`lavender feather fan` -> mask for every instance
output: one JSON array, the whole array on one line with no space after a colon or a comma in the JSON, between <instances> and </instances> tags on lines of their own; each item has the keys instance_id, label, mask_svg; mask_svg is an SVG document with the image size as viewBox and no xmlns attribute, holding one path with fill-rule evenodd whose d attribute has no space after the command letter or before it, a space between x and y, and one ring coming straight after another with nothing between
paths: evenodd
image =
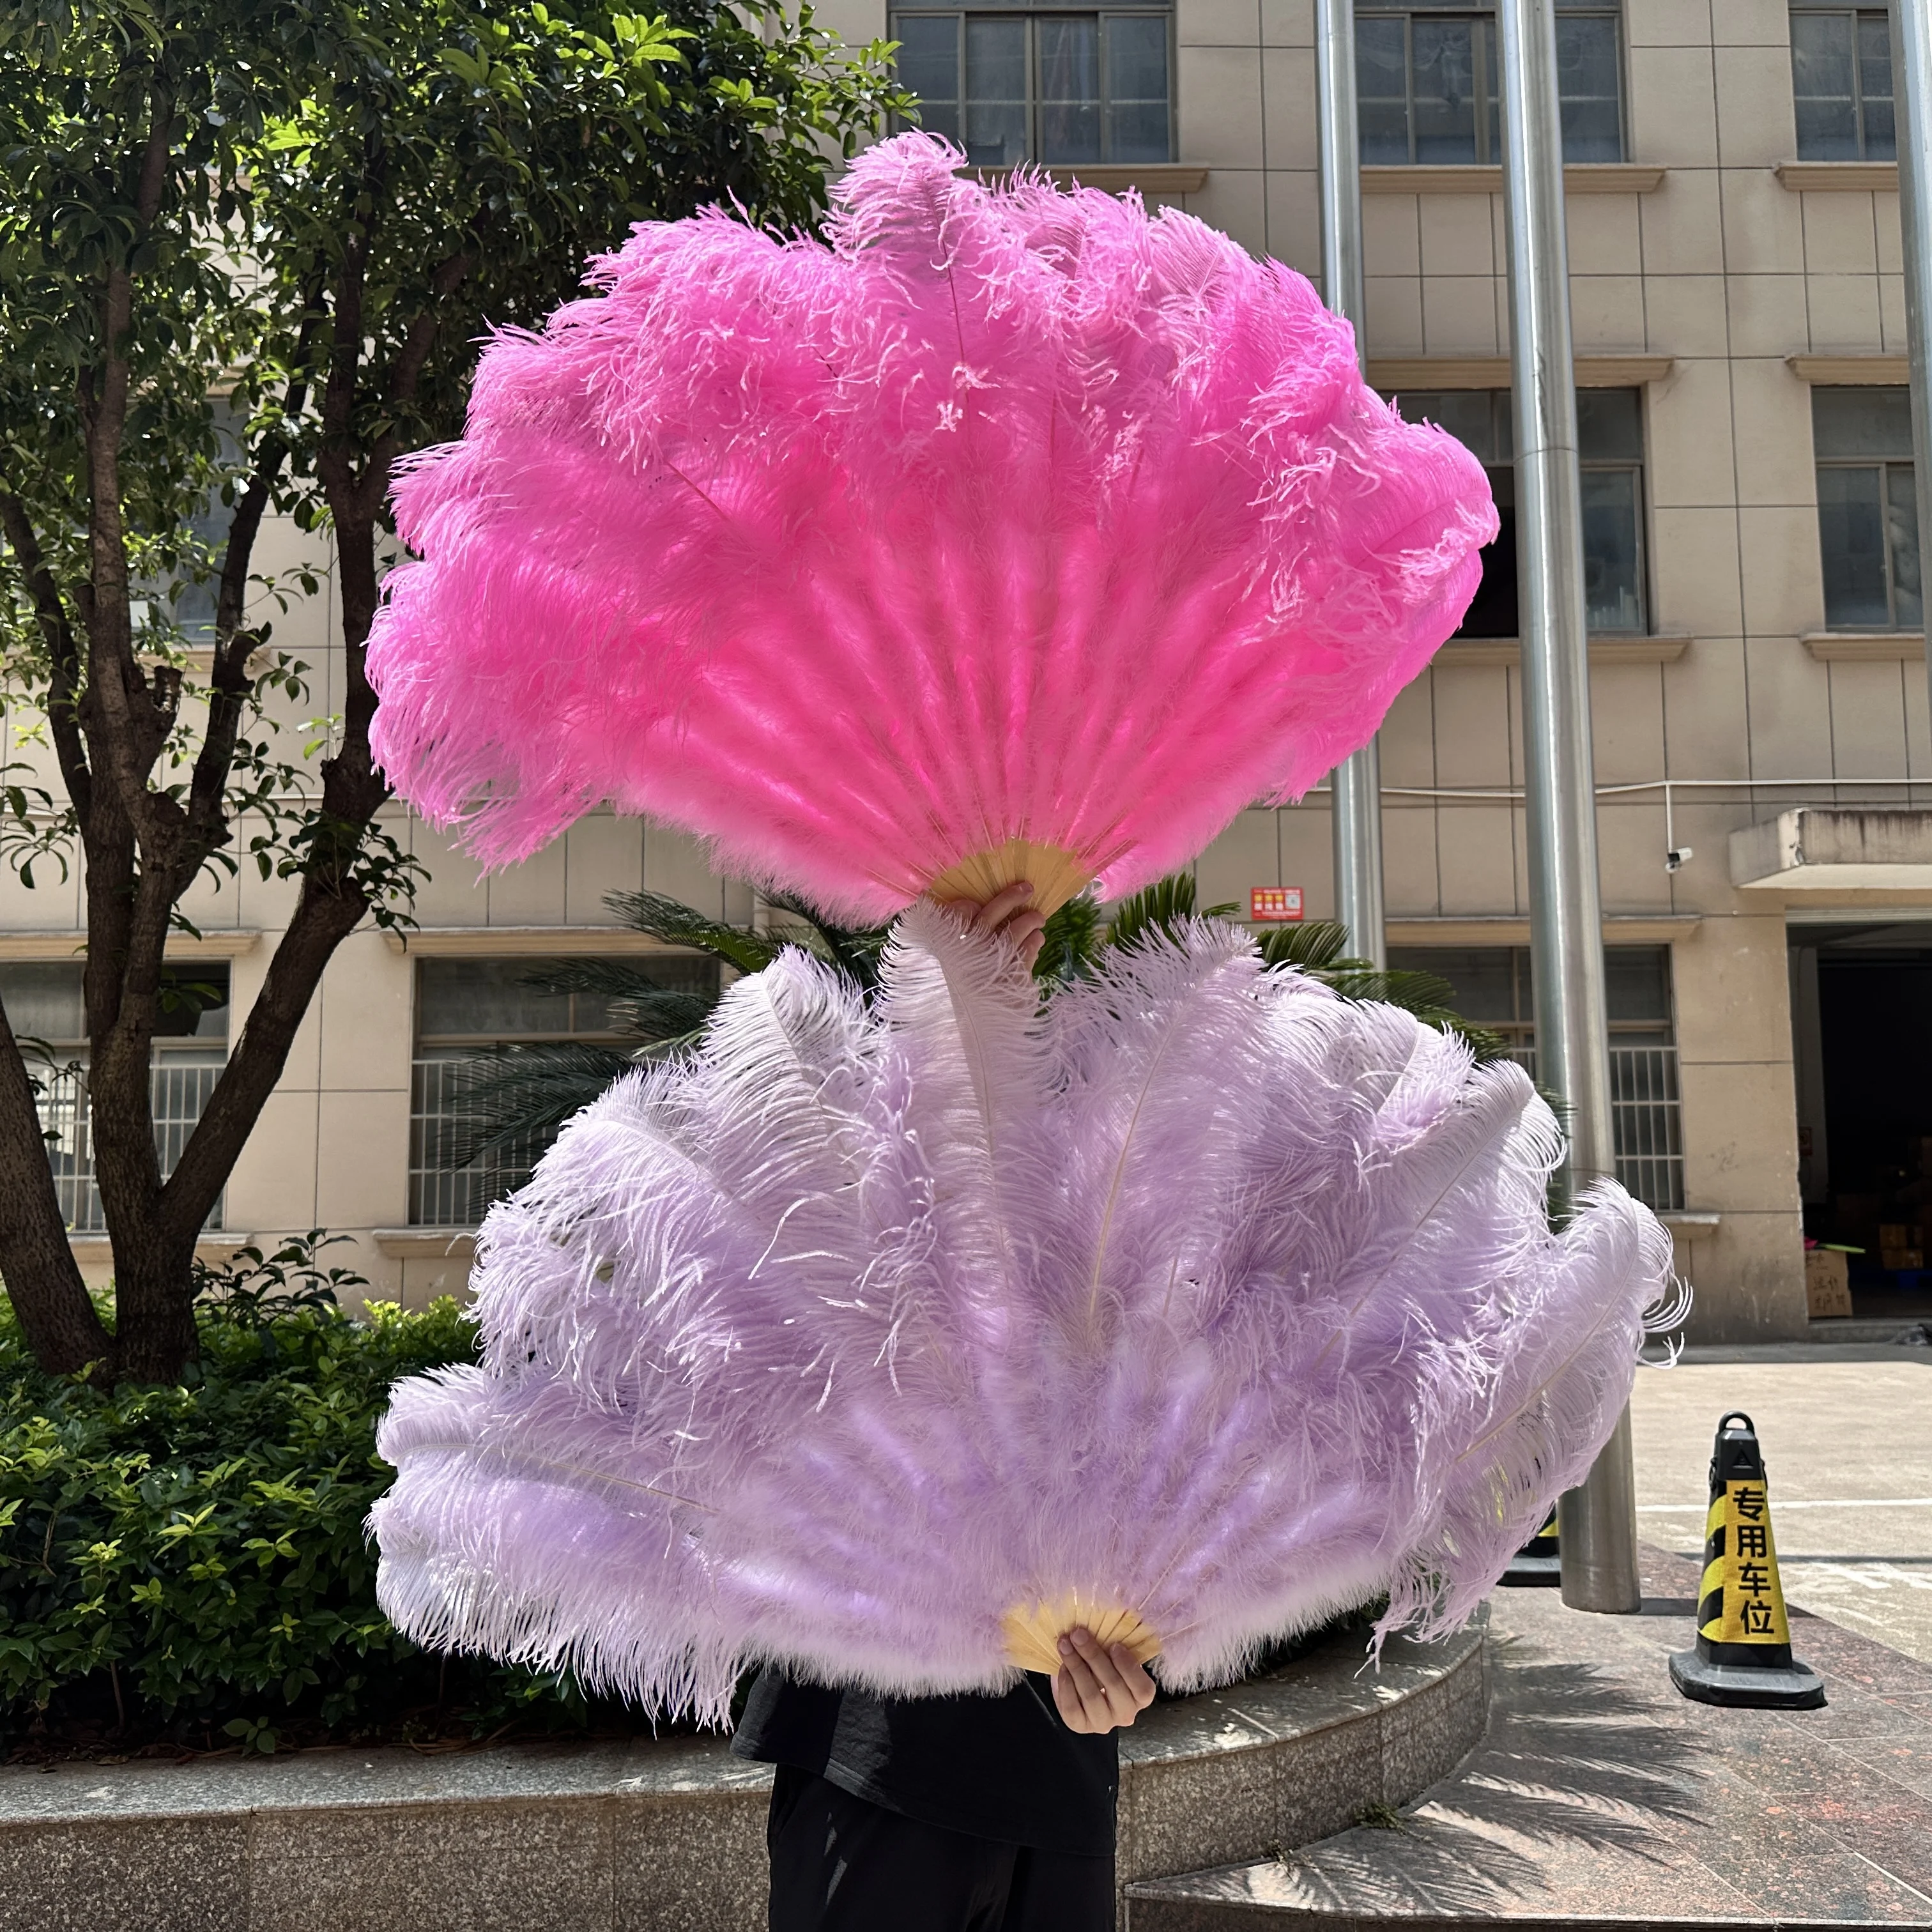
<instances>
[{"instance_id":1,"label":"lavender feather fan","mask_svg":"<svg viewBox=\"0 0 1932 1932\"><path fill-rule=\"evenodd\" d=\"M1299 974L1266 972L1244 936L1216 926L1121 954L1098 980L1057 994L1042 1020L1014 956L922 905L900 923L875 1009L800 953L733 987L695 1058L628 1077L568 1126L525 1192L493 1210L480 1239L477 1305L485 1360L400 1384L380 1441L399 1478L376 1510L382 1607L418 1641L575 1667L592 1683L718 1718L746 1663L776 1658L806 1674L906 1693L997 1687L1012 1679L1016 1629L1068 1608L1137 1616L1170 1687L1233 1675L1260 1640L1388 1590L1388 1622L1436 1630L1461 1619L1603 1444L1627 1396L1648 1305L1670 1283L1670 1244L1654 1217L1606 1183L1559 1235L1544 1218L1557 1127L1519 1067L1474 1067L1461 1043L1390 1008L1347 1004Z\"/></svg>"},{"instance_id":2,"label":"lavender feather fan","mask_svg":"<svg viewBox=\"0 0 1932 1932\"><path fill-rule=\"evenodd\" d=\"M800 891L835 914L882 921L923 892L980 898L1022 876L1048 910L1094 878L1116 897L1187 861L1253 800L1296 796L1362 742L1462 615L1497 520L1481 467L1453 438L1402 419L1361 381L1352 334L1298 275L1177 212L1026 178L998 190L956 178L957 151L909 134L862 154L836 190L829 244L765 236L721 213L640 226L538 336L504 332L482 357L464 440L416 459L395 489L400 531L422 560L393 573L370 646L376 756L398 792L493 863L521 859L602 800L710 838L721 870Z\"/></svg>"}]
</instances>

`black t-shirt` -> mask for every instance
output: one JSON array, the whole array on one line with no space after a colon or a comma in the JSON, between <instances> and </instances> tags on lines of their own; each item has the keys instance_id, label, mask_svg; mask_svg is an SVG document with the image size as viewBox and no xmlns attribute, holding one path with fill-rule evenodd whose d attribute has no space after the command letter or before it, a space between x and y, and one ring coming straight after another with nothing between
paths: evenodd
<instances>
[{"instance_id":1,"label":"black t-shirt","mask_svg":"<svg viewBox=\"0 0 1932 1932\"><path fill-rule=\"evenodd\" d=\"M860 1690L800 1684L769 1669L756 1680L731 1745L738 1756L805 1768L864 1800L922 1822L997 1841L1082 1856L1113 1856L1119 1759L1116 1734L1076 1734L1065 1726L1053 1703L1049 1678L1031 1674L1007 1694L885 1699Z\"/></svg>"}]
</instances>

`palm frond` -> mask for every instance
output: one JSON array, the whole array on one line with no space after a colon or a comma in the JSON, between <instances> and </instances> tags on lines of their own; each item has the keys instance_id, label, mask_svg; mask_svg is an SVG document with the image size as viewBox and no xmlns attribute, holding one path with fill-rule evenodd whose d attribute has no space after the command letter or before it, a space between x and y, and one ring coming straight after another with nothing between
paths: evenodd
<instances>
[{"instance_id":1,"label":"palm frond","mask_svg":"<svg viewBox=\"0 0 1932 1932\"><path fill-rule=\"evenodd\" d=\"M520 1164L532 1161L551 1142L566 1120L597 1099L614 1080L635 1068L635 1058L620 1048L561 1042L506 1046L458 1062L460 1101L448 1153L452 1166L466 1168L497 1157L510 1156Z\"/></svg>"},{"instance_id":2,"label":"palm frond","mask_svg":"<svg viewBox=\"0 0 1932 1932\"><path fill-rule=\"evenodd\" d=\"M784 942L784 938L713 919L669 896L648 892L608 893L604 902L625 925L668 944L705 952L746 974L759 971L773 962Z\"/></svg>"},{"instance_id":3,"label":"palm frond","mask_svg":"<svg viewBox=\"0 0 1932 1932\"><path fill-rule=\"evenodd\" d=\"M1083 893L1067 902L1048 916L1046 924L1042 947L1034 968L1036 977L1052 985L1090 976L1099 958L1103 932L1098 902L1088 894Z\"/></svg>"},{"instance_id":4,"label":"palm frond","mask_svg":"<svg viewBox=\"0 0 1932 1932\"><path fill-rule=\"evenodd\" d=\"M1366 968L1366 962L1342 960L1349 940L1346 926L1333 920L1312 920L1273 926L1258 938L1264 963L1270 967L1289 966L1312 973L1321 974L1340 963Z\"/></svg>"},{"instance_id":5,"label":"palm frond","mask_svg":"<svg viewBox=\"0 0 1932 1932\"><path fill-rule=\"evenodd\" d=\"M771 934L814 953L870 992L878 987L880 962L889 929L884 926L852 928L833 922L806 901L788 892L774 890L766 894L768 903L788 916L771 922Z\"/></svg>"}]
</instances>

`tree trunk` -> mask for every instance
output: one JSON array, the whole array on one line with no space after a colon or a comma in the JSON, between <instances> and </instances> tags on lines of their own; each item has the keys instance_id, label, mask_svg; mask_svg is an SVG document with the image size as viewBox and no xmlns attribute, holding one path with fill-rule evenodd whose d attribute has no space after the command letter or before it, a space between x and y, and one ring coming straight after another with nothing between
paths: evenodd
<instances>
[{"instance_id":1,"label":"tree trunk","mask_svg":"<svg viewBox=\"0 0 1932 1932\"><path fill-rule=\"evenodd\" d=\"M130 1234L123 1230L115 1241L117 1330L113 1366L117 1378L144 1383L175 1382L199 1352L192 1284L196 1228L184 1238L157 1226Z\"/></svg>"},{"instance_id":2,"label":"tree trunk","mask_svg":"<svg viewBox=\"0 0 1932 1932\"><path fill-rule=\"evenodd\" d=\"M110 1356L114 1344L87 1292L70 1245L25 1062L4 1012L0 1012L0 1273L28 1346L42 1366L54 1374L70 1374Z\"/></svg>"}]
</instances>

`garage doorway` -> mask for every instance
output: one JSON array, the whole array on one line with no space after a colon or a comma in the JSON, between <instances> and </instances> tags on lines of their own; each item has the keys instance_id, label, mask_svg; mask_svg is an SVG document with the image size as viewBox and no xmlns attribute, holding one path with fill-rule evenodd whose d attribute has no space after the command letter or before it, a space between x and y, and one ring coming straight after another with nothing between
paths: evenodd
<instances>
[{"instance_id":1,"label":"garage doorway","mask_svg":"<svg viewBox=\"0 0 1932 1932\"><path fill-rule=\"evenodd\" d=\"M1932 922L1793 926L1790 931L1800 1186L1807 1237L1862 1250L1849 1258L1854 1310L1862 1317L1932 1316L1932 1272L1925 1266L1932 1235Z\"/></svg>"}]
</instances>

